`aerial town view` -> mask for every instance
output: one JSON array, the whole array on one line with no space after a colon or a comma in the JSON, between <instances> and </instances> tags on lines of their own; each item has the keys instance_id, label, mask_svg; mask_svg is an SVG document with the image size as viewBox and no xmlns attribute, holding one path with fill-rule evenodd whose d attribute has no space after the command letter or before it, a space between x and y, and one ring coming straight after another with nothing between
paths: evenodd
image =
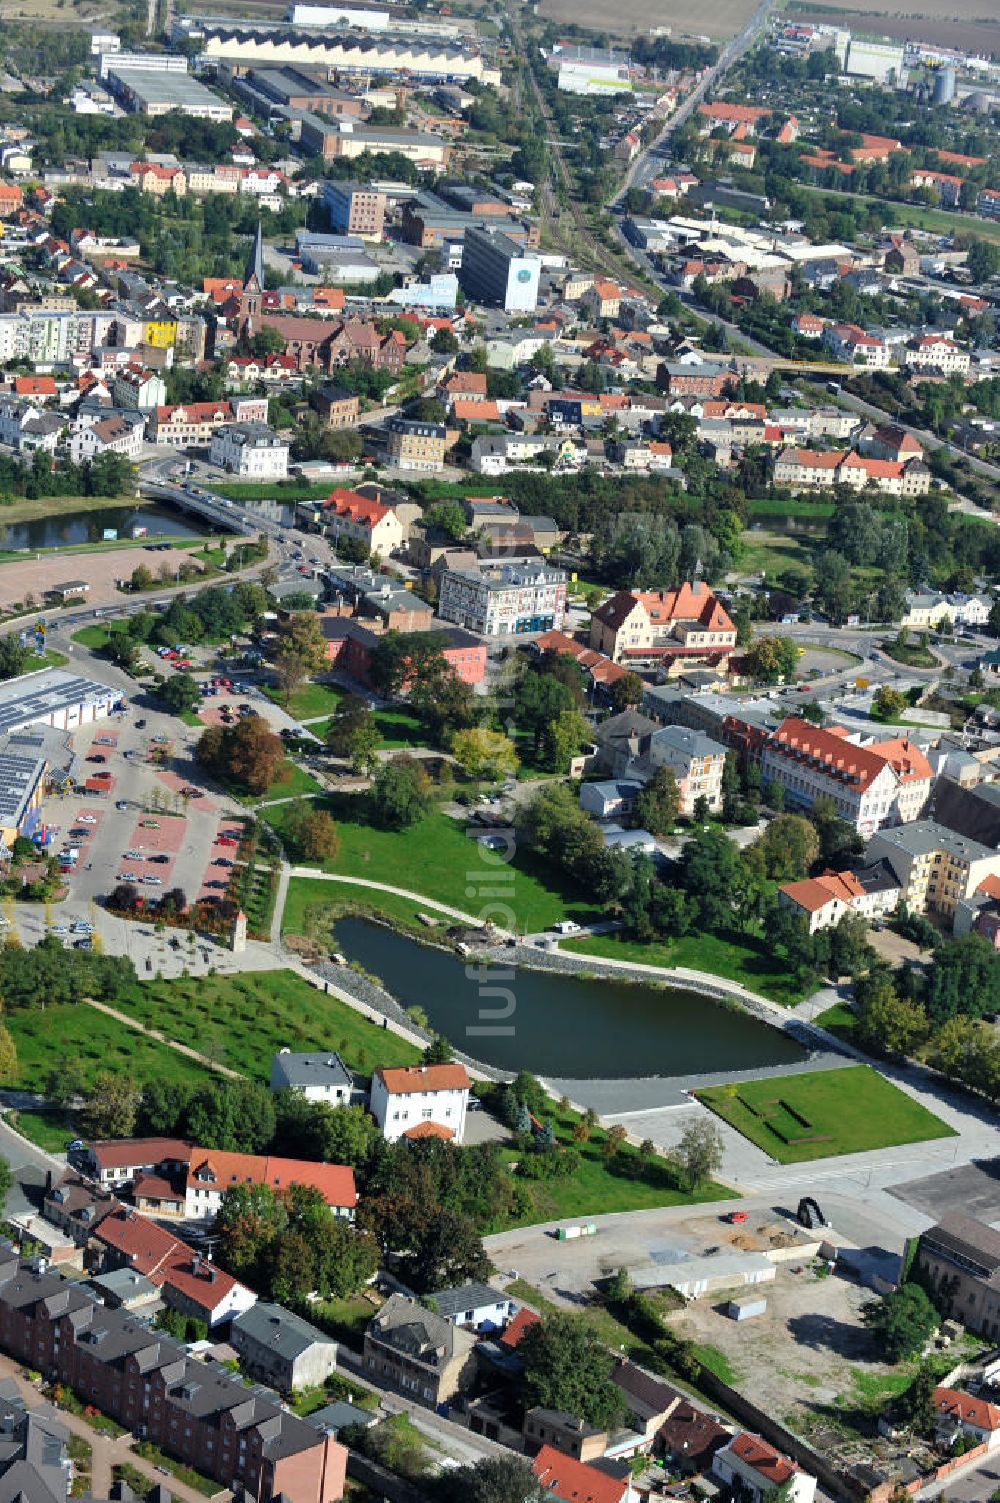
<instances>
[{"instance_id":1,"label":"aerial town view","mask_svg":"<svg viewBox=\"0 0 1000 1503\"><path fill-rule=\"evenodd\" d=\"M0 1503L1000 1503L1000 6L996 0L854 4L849 0L0 0Z\"/></svg>"}]
</instances>

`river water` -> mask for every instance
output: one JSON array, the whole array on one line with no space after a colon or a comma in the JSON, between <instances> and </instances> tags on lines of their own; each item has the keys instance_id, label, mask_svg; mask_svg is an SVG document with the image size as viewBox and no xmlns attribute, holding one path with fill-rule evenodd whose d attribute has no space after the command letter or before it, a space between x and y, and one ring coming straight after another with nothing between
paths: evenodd
<instances>
[{"instance_id":1,"label":"river water","mask_svg":"<svg viewBox=\"0 0 1000 1503\"><path fill-rule=\"evenodd\" d=\"M344 918L335 925L336 948L377 976L403 1006L422 1006L434 1028L467 1054L505 1070L529 1069L543 1076L583 1078L624 1078L689 1075L709 1071L747 1069L802 1060L806 1052L788 1035L694 991L668 989L522 969L482 974L452 953L432 948L362 918ZM501 1020L483 1016L506 1012L513 997L513 1011Z\"/></svg>"}]
</instances>

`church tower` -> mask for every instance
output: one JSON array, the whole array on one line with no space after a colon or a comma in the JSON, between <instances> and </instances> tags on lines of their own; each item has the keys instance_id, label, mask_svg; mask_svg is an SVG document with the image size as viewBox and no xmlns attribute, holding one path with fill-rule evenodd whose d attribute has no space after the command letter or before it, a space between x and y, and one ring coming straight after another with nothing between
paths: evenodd
<instances>
[{"instance_id":1,"label":"church tower","mask_svg":"<svg viewBox=\"0 0 1000 1503\"><path fill-rule=\"evenodd\" d=\"M238 333L245 342L259 329L261 301L264 288L263 249L261 224L259 220L256 235L245 267L238 319Z\"/></svg>"}]
</instances>

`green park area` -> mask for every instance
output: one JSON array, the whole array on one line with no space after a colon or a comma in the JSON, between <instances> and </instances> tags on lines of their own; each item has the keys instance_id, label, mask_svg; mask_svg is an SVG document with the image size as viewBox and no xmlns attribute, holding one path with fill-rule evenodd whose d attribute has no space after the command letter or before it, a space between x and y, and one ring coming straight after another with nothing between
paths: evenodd
<instances>
[{"instance_id":1,"label":"green park area","mask_svg":"<svg viewBox=\"0 0 1000 1503\"><path fill-rule=\"evenodd\" d=\"M136 984L117 1006L140 1022L163 1033L167 1041L197 1039L199 1048L213 1061L257 1079L268 1080L272 1055L284 1046L296 1050L335 1048L352 1068L369 1073L377 1064L400 1065L416 1062L418 1050L407 1041L373 1023L345 1003L327 994L288 970L280 970L201 980L185 979Z\"/></svg>"},{"instance_id":2,"label":"green park area","mask_svg":"<svg viewBox=\"0 0 1000 1503\"><path fill-rule=\"evenodd\" d=\"M322 863L321 869L349 877L375 881L422 895L475 916L481 903L477 896L477 883L481 884L487 868L475 843L465 833L465 825L435 811L403 831L382 830L361 821L363 802L353 795L316 799L313 806L327 809L336 822L340 845L337 856ZM581 922L596 915L580 891L573 890L552 870L526 853L519 853L507 869L512 873L509 901L521 933L537 932L568 916ZM265 811L269 823L283 836L294 813L293 805L278 805Z\"/></svg>"},{"instance_id":3,"label":"green park area","mask_svg":"<svg viewBox=\"0 0 1000 1503\"><path fill-rule=\"evenodd\" d=\"M727 934L692 934L678 939L645 942L609 934L562 941L560 947L570 952L658 967L694 969L727 979L783 1005L791 1006L802 1000L806 990L797 983L787 964L761 936L732 931Z\"/></svg>"},{"instance_id":4,"label":"green park area","mask_svg":"<svg viewBox=\"0 0 1000 1503\"><path fill-rule=\"evenodd\" d=\"M696 1094L701 1102L780 1163L796 1163L955 1135L955 1131L869 1066L854 1065L846 1067L701 1088Z\"/></svg>"},{"instance_id":5,"label":"green park area","mask_svg":"<svg viewBox=\"0 0 1000 1503\"><path fill-rule=\"evenodd\" d=\"M392 922L393 927L417 933L428 933L428 927L417 915L426 912L434 914L437 904L430 898L413 899L348 882L330 882L320 878L297 877L290 880L283 915L283 935L306 935L322 945L331 945L331 926L340 917L348 915L368 915L386 918ZM441 922L446 926L454 921L442 911Z\"/></svg>"}]
</instances>

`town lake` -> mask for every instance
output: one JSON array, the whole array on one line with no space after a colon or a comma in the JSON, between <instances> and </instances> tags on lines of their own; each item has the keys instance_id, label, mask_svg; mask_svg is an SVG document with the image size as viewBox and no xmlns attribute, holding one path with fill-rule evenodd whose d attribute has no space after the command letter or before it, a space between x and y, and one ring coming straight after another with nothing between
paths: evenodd
<instances>
[{"instance_id":1,"label":"town lake","mask_svg":"<svg viewBox=\"0 0 1000 1503\"><path fill-rule=\"evenodd\" d=\"M540 1075L567 1078L626 1078L682 1075L784 1064L805 1059L806 1051L789 1035L697 992L525 969L482 971L451 953L422 943L366 919L348 917L337 922L334 929L336 949L374 974L403 1006L420 1005L434 1027L463 1052L504 1070L530 1069ZM489 1015L504 1013L513 997L511 1015L491 1021Z\"/></svg>"},{"instance_id":2,"label":"town lake","mask_svg":"<svg viewBox=\"0 0 1000 1503\"><path fill-rule=\"evenodd\" d=\"M110 505L96 509L57 511L25 521L3 524L3 508L0 508L0 549L31 551L101 542L105 531L115 530L121 540L131 540L133 527L144 527L149 537L200 537L206 534L205 524L198 516L155 505Z\"/></svg>"}]
</instances>

